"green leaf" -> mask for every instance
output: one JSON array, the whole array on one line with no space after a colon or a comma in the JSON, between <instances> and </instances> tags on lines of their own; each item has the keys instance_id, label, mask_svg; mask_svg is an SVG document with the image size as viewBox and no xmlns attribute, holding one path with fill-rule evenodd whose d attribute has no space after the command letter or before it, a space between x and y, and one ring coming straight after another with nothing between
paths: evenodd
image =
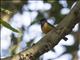
<instances>
[{"instance_id":1,"label":"green leaf","mask_svg":"<svg viewBox=\"0 0 80 60\"><path fill-rule=\"evenodd\" d=\"M20 32L11 26L11 25L4 21L0 18L0 24L1 24L5 27L15 32L19 32L18 33Z\"/></svg>"}]
</instances>

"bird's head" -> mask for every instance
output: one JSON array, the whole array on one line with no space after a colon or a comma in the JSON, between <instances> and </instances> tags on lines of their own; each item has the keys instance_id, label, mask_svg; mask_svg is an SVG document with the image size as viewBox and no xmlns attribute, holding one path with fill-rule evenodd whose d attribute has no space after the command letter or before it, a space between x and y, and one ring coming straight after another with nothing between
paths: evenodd
<instances>
[{"instance_id":1,"label":"bird's head","mask_svg":"<svg viewBox=\"0 0 80 60\"><path fill-rule=\"evenodd\" d=\"M45 18L41 19L40 22L41 26L43 26L47 21L47 19Z\"/></svg>"}]
</instances>

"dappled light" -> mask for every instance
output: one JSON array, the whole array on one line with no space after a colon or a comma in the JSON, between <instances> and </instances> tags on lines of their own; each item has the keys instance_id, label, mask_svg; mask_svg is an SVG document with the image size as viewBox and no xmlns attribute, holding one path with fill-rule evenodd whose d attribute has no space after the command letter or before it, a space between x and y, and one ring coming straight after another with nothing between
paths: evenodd
<instances>
[{"instance_id":1,"label":"dappled light","mask_svg":"<svg viewBox=\"0 0 80 60\"><path fill-rule=\"evenodd\" d=\"M20 30L20 33L17 33L1 25L1 31L0 29L1 33L0 42L1 44L1 51L0 49L1 58L3 58L19 53L22 51L24 51L24 50L32 47L36 45L34 44L37 44L37 42L40 42L40 39L44 39L43 37L47 35L48 34L43 33L43 31L41 29L40 19L46 18L47 22L56 27L57 27L62 20L65 15L66 16L69 13L73 6L74 4L75 6L75 2L72 6L72 7L68 5L70 4L67 1L67 0L62 1L64 0L55 1L50 3L49 0L43 1L39 0L41 1L36 1L36 0L34 1L30 0L26 0L27 3L22 5L21 9L22 11L22 12L21 14L19 10L17 11L16 9L16 12L12 11L13 12L14 12L13 16L10 16L10 17L6 15L4 19L4 17L2 17L5 22L7 18L8 19L7 22L13 27L18 30ZM74 49L68 50L69 45L70 47L73 46L74 46L77 44L75 43L78 39L79 38L75 37L76 35L77 37L76 32L80 32L79 24L78 22L69 34L65 36L67 39L67 41L66 41L63 39L61 39L59 43L55 46L54 45L53 50L50 50L43 54L39 57L39 60L72 60L73 57L72 52L76 51L78 51L77 53L77 54L79 57L78 59L80 59L80 46L79 47L79 50L77 50L77 46L78 47L77 45L76 48L75 47L74 51L71 51ZM15 0L13 0L14 3L18 3L17 1L15 2ZM56 5L58 4L60 6L56 6L56 9L55 6ZM54 10L56 10L57 12L55 14ZM55 30L54 33L57 33ZM61 19L61 20L57 20L57 19ZM63 25L62 30L64 27ZM80 42L79 42L78 46L79 44L80 45ZM14 34L14 36L11 35ZM44 42L43 46L45 44ZM19 2L21 3L20 0ZM71 7L71 9L69 8L70 7ZM57 9L59 10L58 12ZM53 12L52 14L50 13ZM54 5L52 4L56 4ZM52 8L53 10L51 10ZM57 13L57 17L56 15ZM63 24L65 24L64 22ZM61 38L63 38L62 36ZM36 49L35 51L37 51ZM16 46L18 47L15 47ZM56 51L53 51L54 50Z\"/></svg>"}]
</instances>

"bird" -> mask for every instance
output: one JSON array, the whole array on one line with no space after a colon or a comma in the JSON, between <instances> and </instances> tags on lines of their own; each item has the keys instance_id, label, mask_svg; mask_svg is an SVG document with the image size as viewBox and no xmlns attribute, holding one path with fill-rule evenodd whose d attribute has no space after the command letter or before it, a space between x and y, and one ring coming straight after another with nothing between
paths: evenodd
<instances>
[{"instance_id":1,"label":"bird","mask_svg":"<svg viewBox=\"0 0 80 60\"><path fill-rule=\"evenodd\" d=\"M50 31L53 30L54 30L54 32L57 30L56 27L55 27L49 23L48 22L46 18L42 18L40 21L41 27L42 32L46 34ZM66 41L69 39L65 37L63 39Z\"/></svg>"},{"instance_id":2,"label":"bird","mask_svg":"<svg viewBox=\"0 0 80 60\"><path fill-rule=\"evenodd\" d=\"M47 22L47 19L44 18L40 20L41 28L42 32L46 34L54 28L55 31L56 29L54 26Z\"/></svg>"},{"instance_id":3,"label":"bird","mask_svg":"<svg viewBox=\"0 0 80 60\"><path fill-rule=\"evenodd\" d=\"M40 20L41 28L42 32L46 34L53 29L55 32L57 30L56 27L55 27L49 23L48 23L47 19L44 18ZM68 38L64 37L63 39L66 41ZM54 48L52 49L51 50L51 51L56 52Z\"/></svg>"}]
</instances>

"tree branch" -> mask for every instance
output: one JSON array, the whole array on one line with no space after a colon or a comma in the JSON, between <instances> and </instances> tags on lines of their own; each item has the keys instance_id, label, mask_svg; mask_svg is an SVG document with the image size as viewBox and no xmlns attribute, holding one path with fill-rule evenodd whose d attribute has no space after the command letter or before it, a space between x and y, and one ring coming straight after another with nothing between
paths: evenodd
<instances>
[{"instance_id":1,"label":"tree branch","mask_svg":"<svg viewBox=\"0 0 80 60\"><path fill-rule=\"evenodd\" d=\"M75 25L77 23L80 21L80 0L78 1L77 2L75 6L74 6L70 12L59 24L56 28L58 29L56 31L52 30L48 33L37 43L30 48L26 50L21 52L18 54L14 55L14 56L3 59L1 60L36 60L39 56L53 48L53 47L59 43L59 41L72 31L72 29Z\"/></svg>"}]
</instances>

